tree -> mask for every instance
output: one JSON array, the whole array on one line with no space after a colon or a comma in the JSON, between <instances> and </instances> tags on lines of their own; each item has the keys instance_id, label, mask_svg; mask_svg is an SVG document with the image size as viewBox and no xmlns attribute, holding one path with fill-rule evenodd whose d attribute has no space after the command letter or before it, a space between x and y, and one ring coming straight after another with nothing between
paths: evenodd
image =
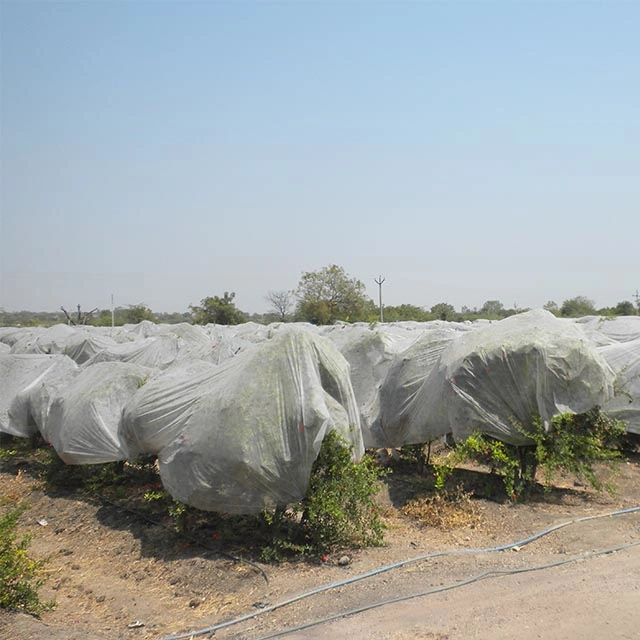
<instances>
[{"instance_id":1,"label":"tree","mask_svg":"<svg viewBox=\"0 0 640 640\"><path fill-rule=\"evenodd\" d=\"M581 317L596 314L595 303L584 296L578 296L564 301L560 309L560 315L564 317Z\"/></svg>"},{"instance_id":2,"label":"tree","mask_svg":"<svg viewBox=\"0 0 640 640\"><path fill-rule=\"evenodd\" d=\"M298 299L297 312L300 319L317 324L328 324L337 320L352 321L362 321L367 320L373 305L374 310L376 305L365 296L365 285L356 278L350 278L342 267L333 264L316 271L303 273L297 287L295 294Z\"/></svg>"},{"instance_id":3,"label":"tree","mask_svg":"<svg viewBox=\"0 0 640 640\"><path fill-rule=\"evenodd\" d=\"M277 313L281 321L284 322L288 313L290 312L293 306L293 295L291 291L281 290L276 291L269 291L265 298L270 304L275 313Z\"/></svg>"},{"instance_id":4,"label":"tree","mask_svg":"<svg viewBox=\"0 0 640 640\"><path fill-rule=\"evenodd\" d=\"M497 318L504 317L505 313L504 305L498 300L487 300L484 304L480 310L480 314L487 318Z\"/></svg>"},{"instance_id":5,"label":"tree","mask_svg":"<svg viewBox=\"0 0 640 640\"><path fill-rule=\"evenodd\" d=\"M431 307L430 311L434 315L441 320L448 321L452 320L455 313L455 309L452 305L447 303L441 302Z\"/></svg>"},{"instance_id":6,"label":"tree","mask_svg":"<svg viewBox=\"0 0 640 640\"><path fill-rule=\"evenodd\" d=\"M555 301L548 301L543 305L543 309L544 309L557 316L560 312L558 305Z\"/></svg>"},{"instance_id":7,"label":"tree","mask_svg":"<svg viewBox=\"0 0 640 640\"><path fill-rule=\"evenodd\" d=\"M633 303L625 300L618 303L614 309L615 315L627 316L632 315L636 315L636 309Z\"/></svg>"},{"instance_id":8,"label":"tree","mask_svg":"<svg viewBox=\"0 0 640 640\"><path fill-rule=\"evenodd\" d=\"M199 306L189 305L193 316L193 320L195 324L205 324L212 323L226 325L235 325L245 322L245 314L236 307L234 302L235 292L230 293L225 291L223 297L216 296L203 298Z\"/></svg>"},{"instance_id":9,"label":"tree","mask_svg":"<svg viewBox=\"0 0 640 640\"><path fill-rule=\"evenodd\" d=\"M154 316L152 311L143 302L136 305L129 305L129 307L125 314L127 323L132 324L137 324L143 321L143 320L154 321Z\"/></svg>"}]
</instances>

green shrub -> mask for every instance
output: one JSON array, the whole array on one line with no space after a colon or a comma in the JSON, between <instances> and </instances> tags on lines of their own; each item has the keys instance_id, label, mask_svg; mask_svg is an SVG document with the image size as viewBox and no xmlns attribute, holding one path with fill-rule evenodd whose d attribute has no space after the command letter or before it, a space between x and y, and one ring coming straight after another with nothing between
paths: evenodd
<instances>
[{"instance_id":1,"label":"green shrub","mask_svg":"<svg viewBox=\"0 0 640 640\"><path fill-rule=\"evenodd\" d=\"M302 504L303 509L302 524L309 544L320 552L340 547L359 547L381 545L383 540L383 527L379 508L374 499L380 489L379 478L385 474L367 455L358 463L352 462L350 446L335 432L330 432L324 439L319 455L313 466L307 492Z\"/></svg>"},{"instance_id":2,"label":"green shrub","mask_svg":"<svg viewBox=\"0 0 640 640\"><path fill-rule=\"evenodd\" d=\"M260 553L265 561L278 561L288 556L301 555L318 555L344 548L354 548L382 545L384 528L379 507L374 499L380 489L379 479L387 474L368 455L355 464L351 458L351 447L335 432L330 432L324 439L320 452L313 466L305 498L300 503L262 515L272 534L272 540Z\"/></svg>"},{"instance_id":3,"label":"green shrub","mask_svg":"<svg viewBox=\"0 0 640 640\"><path fill-rule=\"evenodd\" d=\"M44 564L43 560L34 560L27 555L27 549L31 540L31 535L19 536L16 532L18 519L26 508L22 506L15 509L0 517L0 608L38 614L55 606L52 602L42 603L38 596L38 589L45 581L41 571Z\"/></svg>"},{"instance_id":4,"label":"green shrub","mask_svg":"<svg viewBox=\"0 0 640 640\"><path fill-rule=\"evenodd\" d=\"M545 485L549 489L557 472L570 472L580 479L587 481L594 489L612 491L616 489L613 485L604 483L598 478L594 466L595 462L614 462L623 458L620 449L626 433L624 424L611 418L601 411L598 406L583 414L562 414L552 420L547 431L539 419L534 426L534 429L530 435L535 442L535 460L544 473Z\"/></svg>"},{"instance_id":5,"label":"green shrub","mask_svg":"<svg viewBox=\"0 0 640 640\"><path fill-rule=\"evenodd\" d=\"M594 465L599 462L614 462L622 457L620 448L625 432L624 425L607 416L597 406L582 414L562 414L553 418L547 429L540 418L534 418L532 428L527 430L517 427L521 433L531 439L532 445L518 446L508 444L480 432L475 432L435 465L436 487L443 488L448 477L456 465L469 461L488 466L492 472L501 476L507 496L512 500L524 499L535 483L538 468L543 472L545 490L550 489L558 473L572 473L579 479L587 482L596 490L615 491L615 485L603 482L598 478Z\"/></svg>"}]
</instances>

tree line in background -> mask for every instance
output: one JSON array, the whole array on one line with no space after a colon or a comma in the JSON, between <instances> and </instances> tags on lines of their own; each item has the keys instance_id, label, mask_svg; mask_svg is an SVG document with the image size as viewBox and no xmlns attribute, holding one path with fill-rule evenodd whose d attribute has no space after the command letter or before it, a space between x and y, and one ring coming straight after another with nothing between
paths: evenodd
<instances>
[{"instance_id":1,"label":"tree line in background","mask_svg":"<svg viewBox=\"0 0 640 640\"><path fill-rule=\"evenodd\" d=\"M378 305L366 296L364 283L348 275L342 267L333 264L316 271L303 273L295 290L272 290L264 297L269 306L269 312L262 314L247 314L236 307L235 292L225 291L222 296L203 297L199 305L190 305L187 312L163 313L154 312L144 303L113 309L97 309L83 313L79 304L75 315L61 308L62 313L21 311L17 312L0 311L0 326L46 326L62 322L100 326L136 324L144 320L171 324L185 322L196 324L217 324L232 325L250 321L266 324L273 322L303 321L319 325L338 321L351 322L376 322L381 318ZM384 322L441 320L460 321L483 319L499 320L527 310L523 308L507 308L498 300L488 300L479 308L462 307L458 311L450 303L440 302L428 308L407 304L383 306ZM564 301L559 305L553 301L546 302L544 308L559 317L581 317L590 315L615 316L640 314L640 297L636 291L635 302L625 300L612 307L596 308L594 302L585 296L578 296Z\"/></svg>"}]
</instances>

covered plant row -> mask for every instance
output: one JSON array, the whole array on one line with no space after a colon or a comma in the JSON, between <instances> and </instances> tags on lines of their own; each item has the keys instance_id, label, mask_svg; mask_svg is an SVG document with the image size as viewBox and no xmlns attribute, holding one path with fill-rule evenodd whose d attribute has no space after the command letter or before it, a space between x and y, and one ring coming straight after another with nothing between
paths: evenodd
<instances>
[{"instance_id":1,"label":"covered plant row","mask_svg":"<svg viewBox=\"0 0 640 640\"><path fill-rule=\"evenodd\" d=\"M157 456L163 485L174 498L200 509L233 513L251 513L300 500L305 495L313 463L328 432L337 431L351 446L356 459L368 448L393 447L425 442L447 434L460 441L477 431L509 444L525 444L533 419L549 424L554 416L568 412L581 413L600 405L612 418L624 421L629 432L640 434L640 317L561 319L538 309L496 322L453 323L443 322L315 326L291 324L221 326L157 325L147 322L115 328L55 326L47 329L0 328L0 431L25 438L39 433L67 464L89 464L135 459L148 453Z\"/></svg>"}]
</instances>

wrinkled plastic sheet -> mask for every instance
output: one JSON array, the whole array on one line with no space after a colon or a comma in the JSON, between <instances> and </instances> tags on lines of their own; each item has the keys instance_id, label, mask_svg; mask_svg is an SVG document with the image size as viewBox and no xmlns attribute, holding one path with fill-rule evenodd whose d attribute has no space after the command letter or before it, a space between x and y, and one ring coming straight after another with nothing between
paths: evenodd
<instances>
[{"instance_id":1,"label":"wrinkled plastic sheet","mask_svg":"<svg viewBox=\"0 0 640 640\"><path fill-rule=\"evenodd\" d=\"M381 386L378 416L374 417L369 431L365 433L365 445L372 447L396 447L398 442L408 443L418 436L412 436L409 430L412 414L416 409L415 397L439 361L441 355L450 342L460 336L460 329L440 325L429 329L409 348L396 356Z\"/></svg>"},{"instance_id":2,"label":"wrinkled plastic sheet","mask_svg":"<svg viewBox=\"0 0 640 640\"><path fill-rule=\"evenodd\" d=\"M556 415L567 412L581 413L597 405L602 406L613 396L614 373L593 345L575 325L562 322L546 311L540 310L516 315L496 323L461 334L448 345L411 402L403 428L396 435L394 446L428 441L450 433L458 440L464 439L477 429L511 444L525 444L530 442L524 433L537 415L546 422Z\"/></svg>"},{"instance_id":3,"label":"wrinkled plastic sheet","mask_svg":"<svg viewBox=\"0 0 640 640\"><path fill-rule=\"evenodd\" d=\"M0 354L0 431L19 437L28 437L37 433L45 424L49 409L51 394L66 384L71 377L77 374L77 366L66 356L56 355Z\"/></svg>"},{"instance_id":4,"label":"wrinkled plastic sheet","mask_svg":"<svg viewBox=\"0 0 640 640\"><path fill-rule=\"evenodd\" d=\"M356 402L350 382L348 364L331 343L308 332L292 327L278 332L273 337L220 366L205 383L192 389L197 399L184 410L185 399L169 387L166 392L178 402L177 417L183 424L172 424L171 430L180 434L160 451L158 459L163 484L175 498L200 509L233 513L255 513L267 508L300 500L305 494L312 466L325 436L330 430L337 430L354 448L354 455L361 456L363 449ZM158 420L160 426L172 420L170 409L167 421Z\"/></svg>"},{"instance_id":5,"label":"wrinkled plastic sheet","mask_svg":"<svg viewBox=\"0 0 640 640\"><path fill-rule=\"evenodd\" d=\"M611 367L616 376L614 384L614 397L605 404L603 409L609 416L624 423L628 432L640 434L640 339L616 344L601 348L600 352Z\"/></svg>"},{"instance_id":6,"label":"wrinkled plastic sheet","mask_svg":"<svg viewBox=\"0 0 640 640\"><path fill-rule=\"evenodd\" d=\"M333 342L350 365L351 381L359 409L361 426L365 447L380 446L370 434L371 426L380 413L380 391L384 380L397 354L405 349L420 336L420 332L382 325L371 326L363 323L352 325L340 325L324 328L323 334Z\"/></svg>"},{"instance_id":7,"label":"wrinkled plastic sheet","mask_svg":"<svg viewBox=\"0 0 640 640\"><path fill-rule=\"evenodd\" d=\"M114 345L100 351L84 363L88 366L103 362L122 362L152 368L164 369L172 365L179 357L179 342L177 337L170 335L156 335L139 340Z\"/></svg>"},{"instance_id":8,"label":"wrinkled plastic sheet","mask_svg":"<svg viewBox=\"0 0 640 640\"><path fill-rule=\"evenodd\" d=\"M124 460L130 457L126 444L121 437L122 412L127 402L153 374L154 370L134 364L119 362L107 362L93 365L84 369L52 402L44 436L51 443L62 460L68 464L94 464Z\"/></svg>"}]
</instances>

